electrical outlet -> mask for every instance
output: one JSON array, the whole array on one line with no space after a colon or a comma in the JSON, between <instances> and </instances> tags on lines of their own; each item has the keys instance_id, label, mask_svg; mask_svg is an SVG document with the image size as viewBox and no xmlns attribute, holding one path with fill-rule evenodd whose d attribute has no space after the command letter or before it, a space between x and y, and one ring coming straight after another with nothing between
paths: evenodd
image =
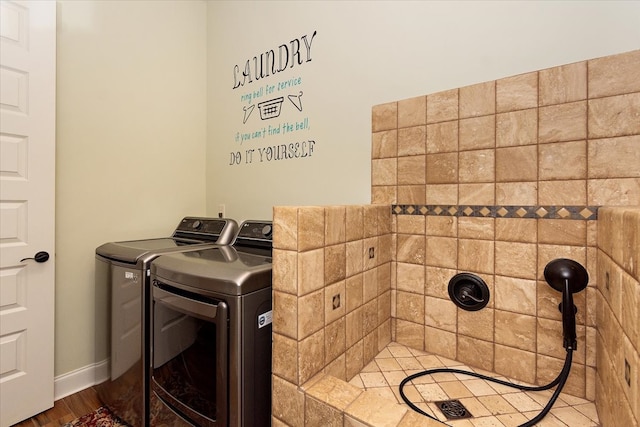
<instances>
[{"instance_id":1,"label":"electrical outlet","mask_svg":"<svg viewBox=\"0 0 640 427\"><path fill-rule=\"evenodd\" d=\"M219 204L217 214L219 218L224 218L225 216L225 205L223 204Z\"/></svg>"}]
</instances>

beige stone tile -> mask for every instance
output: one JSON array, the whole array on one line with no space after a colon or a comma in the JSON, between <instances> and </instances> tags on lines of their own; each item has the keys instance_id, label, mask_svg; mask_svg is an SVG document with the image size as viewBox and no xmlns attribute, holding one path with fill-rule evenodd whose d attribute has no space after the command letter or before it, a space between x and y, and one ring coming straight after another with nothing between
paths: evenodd
<instances>
[{"instance_id":1,"label":"beige stone tile","mask_svg":"<svg viewBox=\"0 0 640 427\"><path fill-rule=\"evenodd\" d=\"M589 61L589 96L593 98L635 92L640 92L640 81L636 78L640 71L640 50L634 50L634 51L593 59Z\"/></svg>"},{"instance_id":2,"label":"beige stone tile","mask_svg":"<svg viewBox=\"0 0 640 427\"><path fill-rule=\"evenodd\" d=\"M426 194L427 204L448 205L456 205L458 202L458 184L427 184L426 189Z\"/></svg>"},{"instance_id":3,"label":"beige stone tile","mask_svg":"<svg viewBox=\"0 0 640 427\"><path fill-rule=\"evenodd\" d=\"M464 239L476 239L493 240L495 231L495 218L467 217L460 217L458 220L458 237Z\"/></svg>"},{"instance_id":4,"label":"beige stone tile","mask_svg":"<svg viewBox=\"0 0 640 427\"><path fill-rule=\"evenodd\" d=\"M465 386L472 392L474 396L479 397L484 396L495 395L496 393L494 389L490 386L488 382L482 379L472 379L464 381ZM488 415L487 408L478 401L476 402L482 406L482 408L476 407L476 410L472 409L475 405L471 405L467 406L467 399L462 399L461 401L474 415L479 416Z\"/></svg>"},{"instance_id":5,"label":"beige stone tile","mask_svg":"<svg viewBox=\"0 0 640 427\"><path fill-rule=\"evenodd\" d=\"M425 351L433 352L447 357L454 358L457 352L457 337L455 333L427 326L425 328L424 347Z\"/></svg>"},{"instance_id":6,"label":"beige stone tile","mask_svg":"<svg viewBox=\"0 0 640 427\"><path fill-rule=\"evenodd\" d=\"M431 266L450 268L456 268L458 260L458 252L457 241L455 238L434 236L426 236L426 261L430 267Z\"/></svg>"},{"instance_id":7,"label":"beige stone tile","mask_svg":"<svg viewBox=\"0 0 640 427\"><path fill-rule=\"evenodd\" d=\"M422 265L425 261L425 239L423 236L415 235L397 235L397 261Z\"/></svg>"},{"instance_id":8,"label":"beige stone tile","mask_svg":"<svg viewBox=\"0 0 640 427\"><path fill-rule=\"evenodd\" d=\"M297 338L300 340L322 329L324 325L324 289L319 290L298 298L298 313L297 311L298 325Z\"/></svg>"},{"instance_id":9,"label":"beige stone tile","mask_svg":"<svg viewBox=\"0 0 640 427\"><path fill-rule=\"evenodd\" d=\"M378 292L378 296L382 296L385 293L391 291L391 270L392 272L391 265L392 265L390 261L377 267L377 276Z\"/></svg>"},{"instance_id":10,"label":"beige stone tile","mask_svg":"<svg viewBox=\"0 0 640 427\"><path fill-rule=\"evenodd\" d=\"M420 96L412 98L398 101L398 128L402 128L420 125L424 125L426 122L426 114L427 96Z\"/></svg>"},{"instance_id":11,"label":"beige stone tile","mask_svg":"<svg viewBox=\"0 0 640 427\"><path fill-rule=\"evenodd\" d=\"M592 179L588 180L588 204L598 206L619 206L640 205L640 178L618 178L614 179Z\"/></svg>"},{"instance_id":12,"label":"beige stone tile","mask_svg":"<svg viewBox=\"0 0 640 427\"><path fill-rule=\"evenodd\" d=\"M470 271L489 274L493 274L494 270L494 240L489 240L458 239L458 269L465 271Z\"/></svg>"},{"instance_id":13,"label":"beige stone tile","mask_svg":"<svg viewBox=\"0 0 640 427\"><path fill-rule=\"evenodd\" d=\"M291 338L297 339L297 321L298 316L297 303L298 298L294 295L277 291L273 291L273 332L282 334Z\"/></svg>"},{"instance_id":14,"label":"beige stone tile","mask_svg":"<svg viewBox=\"0 0 640 427\"><path fill-rule=\"evenodd\" d=\"M400 319L396 319L396 342L418 349L424 349L424 328L423 321L419 324Z\"/></svg>"},{"instance_id":15,"label":"beige stone tile","mask_svg":"<svg viewBox=\"0 0 640 427\"><path fill-rule=\"evenodd\" d=\"M300 207L298 210L298 251L306 251L318 248L324 246L324 231L325 227L324 222L324 208L320 207Z\"/></svg>"},{"instance_id":16,"label":"beige stone tile","mask_svg":"<svg viewBox=\"0 0 640 427\"><path fill-rule=\"evenodd\" d=\"M517 412L513 406L506 400L502 396L496 395L490 395L488 396L479 396L478 399L491 413L495 415L512 413Z\"/></svg>"},{"instance_id":17,"label":"beige stone tile","mask_svg":"<svg viewBox=\"0 0 640 427\"><path fill-rule=\"evenodd\" d=\"M632 136L590 140L588 148L589 170L589 178L621 178L636 177L640 176L640 135Z\"/></svg>"},{"instance_id":18,"label":"beige stone tile","mask_svg":"<svg viewBox=\"0 0 640 427\"><path fill-rule=\"evenodd\" d=\"M425 269L423 265L414 264L399 262L397 265L397 290L416 293L424 293Z\"/></svg>"},{"instance_id":19,"label":"beige stone tile","mask_svg":"<svg viewBox=\"0 0 640 427\"><path fill-rule=\"evenodd\" d=\"M424 185L402 185L397 187L397 198L397 204L418 205L426 204L426 189ZM396 202L388 202L384 201L385 204L392 204L396 203Z\"/></svg>"},{"instance_id":20,"label":"beige stone tile","mask_svg":"<svg viewBox=\"0 0 640 427\"><path fill-rule=\"evenodd\" d=\"M333 322L339 318L344 316L346 312L346 294L345 281L343 280L327 286L324 291L324 314L325 326Z\"/></svg>"},{"instance_id":21,"label":"beige stone tile","mask_svg":"<svg viewBox=\"0 0 640 427\"><path fill-rule=\"evenodd\" d=\"M446 268L427 266L425 269L426 274L425 291L426 295L432 296L444 299L449 299L448 290L448 284L450 280L458 271L454 268Z\"/></svg>"},{"instance_id":22,"label":"beige stone tile","mask_svg":"<svg viewBox=\"0 0 640 427\"><path fill-rule=\"evenodd\" d=\"M287 292L293 294L297 294L297 252L294 251L273 249L273 269L272 273L273 281L273 289L278 291Z\"/></svg>"},{"instance_id":23,"label":"beige stone tile","mask_svg":"<svg viewBox=\"0 0 640 427\"><path fill-rule=\"evenodd\" d=\"M499 344L532 352L536 350L535 342L536 328L536 317L500 310L495 310L495 342Z\"/></svg>"},{"instance_id":24,"label":"beige stone tile","mask_svg":"<svg viewBox=\"0 0 640 427\"><path fill-rule=\"evenodd\" d=\"M628 208L623 214L623 228L625 235L625 243L622 249L622 266L628 273L638 281L640 281L640 208Z\"/></svg>"},{"instance_id":25,"label":"beige stone tile","mask_svg":"<svg viewBox=\"0 0 640 427\"><path fill-rule=\"evenodd\" d=\"M564 245L573 245L586 246L586 225L585 221L573 220L566 220L546 219L538 221L538 238L540 243Z\"/></svg>"},{"instance_id":26,"label":"beige stone tile","mask_svg":"<svg viewBox=\"0 0 640 427\"><path fill-rule=\"evenodd\" d=\"M347 349L345 353L346 359L346 374L348 380L352 379L357 374L361 371L364 365L363 350L363 341L359 340L357 343Z\"/></svg>"},{"instance_id":27,"label":"beige stone tile","mask_svg":"<svg viewBox=\"0 0 640 427\"><path fill-rule=\"evenodd\" d=\"M347 241L351 241L355 240L362 239L364 235L364 231L363 212L364 211L363 206L353 205L346 207L346 235Z\"/></svg>"},{"instance_id":28,"label":"beige stone tile","mask_svg":"<svg viewBox=\"0 0 640 427\"><path fill-rule=\"evenodd\" d=\"M372 159L372 185L397 185L398 166L398 162L397 158L387 158L383 159Z\"/></svg>"},{"instance_id":29,"label":"beige stone tile","mask_svg":"<svg viewBox=\"0 0 640 427\"><path fill-rule=\"evenodd\" d=\"M310 336L309 336L298 343L298 365L299 373L298 377L301 384L305 383L324 368L325 364L324 356L325 334L324 328L317 332Z\"/></svg>"},{"instance_id":30,"label":"beige stone tile","mask_svg":"<svg viewBox=\"0 0 640 427\"><path fill-rule=\"evenodd\" d=\"M538 124L538 108L530 109L498 114L496 117L496 147L504 147L537 144Z\"/></svg>"},{"instance_id":31,"label":"beige stone tile","mask_svg":"<svg viewBox=\"0 0 640 427\"><path fill-rule=\"evenodd\" d=\"M584 141L577 141L561 143L541 144L539 147L539 180L556 180L583 179L587 179L587 143ZM589 162L590 167L592 162Z\"/></svg>"},{"instance_id":32,"label":"beige stone tile","mask_svg":"<svg viewBox=\"0 0 640 427\"><path fill-rule=\"evenodd\" d=\"M450 121L448 122L439 123L427 125L426 144L426 149L428 154L449 152L456 152L458 149L458 121Z\"/></svg>"},{"instance_id":33,"label":"beige stone tile","mask_svg":"<svg viewBox=\"0 0 640 427\"><path fill-rule=\"evenodd\" d=\"M393 129L397 129L398 117L398 103L396 102L389 103L373 106L372 111L372 132L376 132Z\"/></svg>"},{"instance_id":34,"label":"beige stone tile","mask_svg":"<svg viewBox=\"0 0 640 427\"><path fill-rule=\"evenodd\" d=\"M398 167L397 180L398 184L403 185L410 185L425 184L426 166L424 155L418 155L414 156L400 157L397 160L397 169Z\"/></svg>"},{"instance_id":35,"label":"beige stone tile","mask_svg":"<svg viewBox=\"0 0 640 427\"><path fill-rule=\"evenodd\" d=\"M536 410L542 410L543 406L534 400L525 393L519 392L515 393L502 394L502 396L509 401L509 402L514 408L520 412L524 412ZM533 370L532 365L528 366L524 366L521 368Z\"/></svg>"},{"instance_id":36,"label":"beige stone tile","mask_svg":"<svg viewBox=\"0 0 640 427\"><path fill-rule=\"evenodd\" d=\"M298 389L297 385L284 380L277 376L272 376L272 393L273 397L272 412L274 416L292 426L300 426L304 424L304 407L305 397L304 392Z\"/></svg>"},{"instance_id":37,"label":"beige stone tile","mask_svg":"<svg viewBox=\"0 0 640 427\"><path fill-rule=\"evenodd\" d=\"M346 324L344 316L339 318L334 322L327 325L324 330L324 352L325 352L324 356L325 364L330 362L343 355L346 349L345 339L346 340L345 334Z\"/></svg>"},{"instance_id":38,"label":"beige stone tile","mask_svg":"<svg viewBox=\"0 0 640 427\"><path fill-rule=\"evenodd\" d=\"M423 323L425 310L424 305L424 298L422 294L416 294L402 291L398 291L396 295L396 318L406 320L415 323Z\"/></svg>"},{"instance_id":39,"label":"beige stone tile","mask_svg":"<svg viewBox=\"0 0 640 427\"><path fill-rule=\"evenodd\" d=\"M540 205L551 206L555 205L560 206L582 206L588 204L587 197L587 182L584 180L557 180L553 181L539 181L539 195L538 200Z\"/></svg>"},{"instance_id":40,"label":"beige stone tile","mask_svg":"<svg viewBox=\"0 0 640 427\"><path fill-rule=\"evenodd\" d=\"M325 245L332 245L346 242L346 231L345 226L346 210L345 206L329 206L325 208Z\"/></svg>"},{"instance_id":41,"label":"beige stone tile","mask_svg":"<svg viewBox=\"0 0 640 427\"><path fill-rule=\"evenodd\" d=\"M274 249L297 250L298 230L298 209L295 207L283 207L277 206L273 208L273 245Z\"/></svg>"},{"instance_id":42,"label":"beige stone tile","mask_svg":"<svg viewBox=\"0 0 640 427\"><path fill-rule=\"evenodd\" d=\"M535 219L519 218L496 218L495 222L496 230L495 236L496 240L505 241L514 241L528 243L532 243L537 241L537 222Z\"/></svg>"},{"instance_id":43,"label":"beige stone tile","mask_svg":"<svg viewBox=\"0 0 640 427\"><path fill-rule=\"evenodd\" d=\"M324 402L341 411L347 408L363 391L363 390L345 382L327 375L307 390L307 394L323 402Z\"/></svg>"},{"instance_id":44,"label":"beige stone tile","mask_svg":"<svg viewBox=\"0 0 640 427\"><path fill-rule=\"evenodd\" d=\"M439 184L456 183L458 179L458 153L442 153L440 154L428 154L426 157L426 182L429 184Z\"/></svg>"},{"instance_id":45,"label":"beige stone tile","mask_svg":"<svg viewBox=\"0 0 640 427\"><path fill-rule=\"evenodd\" d=\"M345 273L347 278L358 274L363 271L363 240L357 240L346 243L345 247L346 257L346 267Z\"/></svg>"},{"instance_id":46,"label":"beige stone tile","mask_svg":"<svg viewBox=\"0 0 640 427\"><path fill-rule=\"evenodd\" d=\"M328 246L324 248L324 279L325 285L331 284L339 281L343 281L346 277L346 244L338 244L336 245Z\"/></svg>"},{"instance_id":47,"label":"beige stone tile","mask_svg":"<svg viewBox=\"0 0 640 427\"><path fill-rule=\"evenodd\" d=\"M640 120L637 119L640 115L640 92L635 93L589 100L588 105L588 135L590 139L612 137L636 134L640 134Z\"/></svg>"},{"instance_id":48,"label":"beige stone tile","mask_svg":"<svg viewBox=\"0 0 640 427\"><path fill-rule=\"evenodd\" d=\"M490 206L495 204L495 183L480 183L476 184L459 184L459 205L483 205Z\"/></svg>"},{"instance_id":49,"label":"beige stone tile","mask_svg":"<svg viewBox=\"0 0 640 427\"><path fill-rule=\"evenodd\" d=\"M398 203L398 195L397 186L393 185L386 186L371 186L371 202L377 204L385 204L389 205Z\"/></svg>"},{"instance_id":50,"label":"beige stone tile","mask_svg":"<svg viewBox=\"0 0 640 427\"><path fill-rule=\"evenodd\" d=\"M317 249L311 251L303 252L298 254L298 295L304 295L308 293L319 289L324 286L324 249Z\"/></svg>"},{"instance_id":51,"label":"beige stone tile","mask_svg":"<svg viewBox=\"0 0 640 427\"><path fill-rule=\"evenodd\" d=\"M477 150L461 152L459 154L459 182L495 182L495 150L491 149L486 150Z\"/></svg>"},{"instance_id":52,"label":"beige stone tile","mask_svg":"<svg viewBox=\"0 0 640 427\"><path fill-rule=\"evenodd\" d=\"M364 332L363 320L364 308L358 308L346 314L345 318L346 320L346 346L351 347L363 339L364 335L363 330Z\"/></svg>"},{"instance_id":53,"label":"beige stone tile","mask_svg":"<svg viewBox=\"0 0 640 427\"><path fill-rule=\"evenodd\" d=\"M449 397L451 399L457 399L473 397L473 394L466 387L463 382L459 381L452 381L448 382L444 382L440 384L441 387Z\"/></svg>"},{"instance_id":54,"label":"beige stone tile","mask_svg":"<svg viewBox=\"0 0 640 427\"><path fill-rule=\"evenodd\" d=\"M297 383L298 366L297 365L297 341L274 332L273 337L272 351L273 356L272 365L273 374L279 376L292 383Z\"/></svg>"},{"instance_id":55,"label":"beige stone tile","mask_svg":"<svg viewBox=\"0 0 640 427\"><path fill-rule=\"evenodd\" d=\"M495 113L496 108L495 99L495 81L486 82L464 87L459 89L460 115L461 118L483 116Z\"/></svg>"},{"instance_id":56,"label":"beige stone tile","mask_svg":"<svg viewBox=\"0 0 640 427\"><path fill-rule=\"evenodd\" d=\"M377 301L374 299L363 305L363 328L365 343L365 357L367 352L366 344L367 334L370 334L375 331L376 327L379 325L378 316L378 312ZM377 353L374 349L372 357Z\"/></svg>"},{"instance_id":57,"label":"beige stone tile","mask_svg":"<svg viewBox=\"0 0 640 427\"><path fill-rule=\"evenodd\" d=\"M486 116L463 119L459 121L459 127L458 131L459 135L458 145L460 150L468 150L494 148L496 144L496 117L493 113L492 115Z\"/></svg>"},{"instance_id":58,"label":"beige stone tile","mask_svg":"<svg viewBox=\"0 0 640 427\"><path fill-rule=\"evenodd\" d=\"M458 120L458 89L453 89L433 94L427 95L427 123L433 123L454 120Z\"/></svg>"},{"instance_id":59,"label":"beige stone tile","mask_svg":"<svg viewBox=\"0 0 640 427\"><path fill-rule=\"evenodd\" d=\"M372 133L372 159L388 158L393 157L397 157L398 153L398 131L395 129Z\"/></svg>"},{"instance_id":60,"label":"beige stone tile","mask_svg":"<svg viewBox=\"0 0 640 427\"><path fill-rule=\"evenodd\" d=\"M448 216L426 216L426 235L429 236L456 237L457 231L457 218Z\"/></svg>"},{"instance_id":61,"label":"beige stone tile","mask_svg":"<svg viewBox=\"0 0 640 427\"><path fill-rule=\"evenodd\" d=\"M344 422L343 418L344 418L342 411L337 410L323 402L313 398L307 397L305 400L305 426L310 427L342 427Z\"/></svg>"},{"instance_id":62,"label":"beige stone tile","mask_svg":"<svg viewBox=\"0 0 640 427\"><path fill-rule=\"evenodd\" d=\"M536 245L528 243L495 241L495 273L502 276L527 279L536 279Z\"/></svg>"},{"instance_id":63,"label":"beige stone tile","mask_svg":"<svg viewBox=\"0 0 640 427\"><path fill-rule=\"evenodd\" d=\"M344 352L332 361L328 362L326 366L322 372L326 374L334 377L341 380L346 381L346 357Z\"/></svg>"},{"instance_id":64,"label":"beige stone tile","mask_svg":"<svg viewBox=\"0 0 640 427\"><path fill-rule=\"evenodd\" d=\"M416 412L412 411L408 411L402 419L398 425L398 427L441 427L442 425L440 422L430 419ZM460 425L456 427L461 427Z\"/></svg>"},{"instance_id":65,"label":"beige stone tile","mask_svg":"<svg viewBox=\"0 0 640 427\"><path fill-rule=\"evenodd\" d=\"M495 284L494 299L496 308L500 310L506 310L514 313L518 313L528 315L536 315L537 300L536 299L536 284L535 280L499 276L495 276Z\"/></svg>"},{"instance_id":66,"label":"beige stone tile","mask_svg":"<svg viewBox=\"0 0 640 427\"><path fill-rule=\"evenodd\" d=\"M457 359L463 362L483 369L492 371L494 368L493 364L494 354L494 344L491 342L462 335L458 335L458 348Z\"/></svg>"},{"instance_id":67,"label":"beige stone tile","mask_svg":"<svg viewBox=\"0 0 640 427\"><path fill-rule=\"evenodd\" d=\"M379 217L376 205L365 205L363 209L364 238L378 236L378 227Z\"/></svg>"},{"instance_id":68,"label":"beige stone tile","mask_svg":"<svg viewBox=\"0 0 640 427\"><path fill-rule=\"evenodd\" d=\"M494 309L489 308L485 308L478 311L468 311L460 309L458 311L458 339L460 339L460 335L463 335L485 341L490 342L494 341ZM469 361L464 362L469 363Z\"/></svg>"},{"instance_id":69,"label":"beige stone tile","mask_svg":"<svg viewBox=\"0 0 640 427\"><path fill-rule=\"evenodd\" d=\"M377 272L374 268L363 273L363 298L364 304L372 300L378 296Z\"/></svg>"},{"instance_id":70,"label":"beige stone tile","mask_svg":"<svg viewBox=\"0 0 640 427\"><path fill-rule=\"evenodd\" d=\"M398 156L422 155L426 154L426 126L422 125L423 126L415 126L398 130Z\"/></svg>"},{"instance_id":71,"label":"beige stone tile","mask_svg":"<svg viewBox=\"0 0 640 427\"><path fill-rule=\"evenodd\" d=\"M586 99L587 95L587 62L584 61L575 63L546 69L539 72L539 89L540 105L546 105L566 103Z\"/></svg>"},{"instance_id":72,"label":"beige stone tile","mask_svg":"<svg viewBox=\"0 0 640 427\"><path fill-rule=\"evenodd\" d=\"M594 427L598 425L585 416L572 407L565 407L563 408L555 408L552 413L557 418L567 425L572 426L592 426Z\"/></svg>"},{"instance_id":73,"label":"beige stone tile","mask_svg":"<svg viewBox=\"0 0 640 427\"><path fill-rule=\"evenodd\" d=\"M536 146L525 146L521 147L512 147L496 149L496 182L516 182L533 181L537 180L537 175L538 155Z\"/></svg>"},{"instance_id":74,"label":"beige stone tile","mask_svg":"<svg viewBox=\"0 0 640 427\"><path fill-rule=\"evenodd\" d=\"M538 106L538 72L534 72L496 80L496 103L498 112L502 112L534 108Z\"/></svg>"},{"instance_id":75,"label":"beige stone tile","mask_svg":"<svg viewBox=\"0 0 640 427\"><path fill-rule=\"evenodd\" d=\"M419 215L397 215L397 233L412 234L420 234L424 233L425 229L425 223L426 221L425 216Z\"/></svg>"},{"instance_id":76,"label":"beige stone tile","mask_svg":"<svg viewBox=\"0 0 640 427\"><path fill-rule=\"evenodd\" d=\"M536 205L538 200L538 187L536 182L510 182L506 183L496 183L496 205Z\"/></svg>"},{"instance_id":77,"label":"beige stone tile","mask_svg":"<svg viewBox=\"0 0 640 427\"><path fill-rule=\"evenodd\" d=\"M407 411L406 408L398 404L393 400L379 394L375 391L371 390L366 390L346 409L345 414L359 421L364 422L370 425L382 427L396 427L402 419Z\"/></svg>"},{"instance_id":78,"label":"beige stone tile","mask_svg":"<svg viewBox=\"0 0 640 427\"><path fill-rule=\"evenodd\" d=\"M561 104L544 107L539 108L539 128L538 133L539 143L578 140L585 139L587 135L587 105L586 101L572 102L574 103Z\"/></svg>"}]
</instances>

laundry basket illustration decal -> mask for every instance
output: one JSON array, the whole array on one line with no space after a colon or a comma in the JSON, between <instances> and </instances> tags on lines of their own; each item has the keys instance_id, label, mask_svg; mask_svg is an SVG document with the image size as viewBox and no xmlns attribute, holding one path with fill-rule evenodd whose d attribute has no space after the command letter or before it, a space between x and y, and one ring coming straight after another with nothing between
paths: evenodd
<instances>
[{"instance_id":1,"label":"laundry basket illustration decal","mask_svg":"<svg viewBox=\"0 0 640 427\"><path fill-rule=\"evenodd\" d=\"M275 98L270 100L259 103L258 106L260 112L260 116L262 120L264 120L278 117L280 114L283 101L284 97Z\"/></svg>"}]
</instances>

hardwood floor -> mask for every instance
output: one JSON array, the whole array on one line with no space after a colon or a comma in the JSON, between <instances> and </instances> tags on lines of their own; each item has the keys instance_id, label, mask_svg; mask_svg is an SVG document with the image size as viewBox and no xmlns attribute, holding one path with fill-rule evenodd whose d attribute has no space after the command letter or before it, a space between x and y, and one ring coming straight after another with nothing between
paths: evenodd
<instances>
[{"instance_id":1,"label":"hardwood floor","mask_svg":"<svg viewBox=\"0 0 640 427\"><path fill-rule=\"evenodd\" d=\"M92 387L91 387L54 402L54 407L31 418L14 425L13 427L54 427L61 426L99 408L102 404L99 399L96 390Z\"/></svg>"}]
</instances>

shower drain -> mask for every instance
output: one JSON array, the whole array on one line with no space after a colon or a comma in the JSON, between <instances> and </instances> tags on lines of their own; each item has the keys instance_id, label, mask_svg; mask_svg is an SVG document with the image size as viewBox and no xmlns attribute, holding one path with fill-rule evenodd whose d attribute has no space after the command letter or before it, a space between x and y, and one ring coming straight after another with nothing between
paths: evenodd
<instances>
[{"instance_id":1,"label":"shower drain","mask_svg":"<svg viewBox=\"0 0 640 427\"><path fill-rule=\"evenodd\" d=\"M472 418L473 416L464 406L459 400L448 400L444 401L435 402L437 406L445 416L448 419L457 419Z\"/></svg>"}]
</instances>

